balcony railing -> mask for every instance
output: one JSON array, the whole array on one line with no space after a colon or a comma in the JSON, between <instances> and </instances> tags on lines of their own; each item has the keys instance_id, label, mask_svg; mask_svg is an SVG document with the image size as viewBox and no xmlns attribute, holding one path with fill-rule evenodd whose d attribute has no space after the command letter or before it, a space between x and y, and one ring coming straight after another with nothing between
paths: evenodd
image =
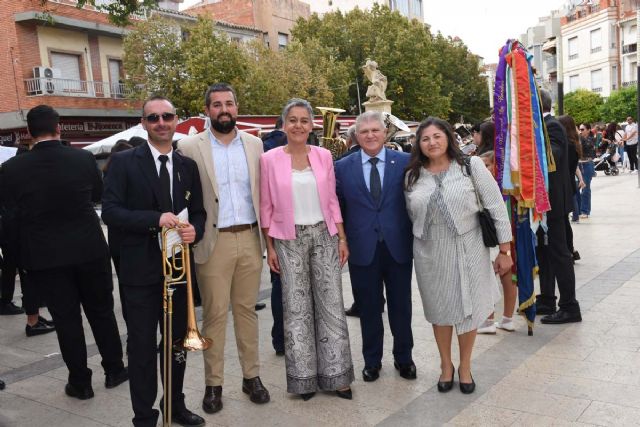
<instances>
[{"instance_id":1,"label":"balcony railing","mask_svg":"<svg viewBox=\"0 0 640 427\"><path fill-rule=\"evenodd\" d=\"M570 54L568 58L569 60L573 60L578 58L578 54L576 53L574 54Z\"/></svg>"},{"instance_id":2,"label":"balcony railing","mask_svg":"<svg viewBox=\"0 0 640 427\"><path fill-rule=\"evenodd\" d=\"M131 90L121 83L115 83L69 79L51 78L31 78L25 80L26 88L29 96L66 96L77 97L100 98L124 98L131 94Z\"/></svg>"},{"instance_id":3,"label":"balcony railing","mask_svg":"<svg viewBox=\"0 0 640 427\"><path fill-rule=\"evenodd\" d=\"M637 84L637 82L636 80L632 80L630 81L622 82L622 87L626 87L633 86Z\"/></svg>"},{"instance_id":4,"label":"balcony railing","mask_svg":"<svg viewBox=\"0 0 640 427\"><path fill-rule=\"evenodd\" d=\"M631 44L623 45L622 49L622 53L625 54L633 53L637 51L637 43L633 43Z\"/></svg>"},{"instance_id":5,"label":"balcony railing","mask_svg":"<svg viewBox=\"0 0 640 427\"><path fill-rule=\"evenodd\" d=\"M599 46L591 48L591 52L592 54L595 53L599 52L603 49L602 48L601 46Z\"/></svg>"}]
</instances>

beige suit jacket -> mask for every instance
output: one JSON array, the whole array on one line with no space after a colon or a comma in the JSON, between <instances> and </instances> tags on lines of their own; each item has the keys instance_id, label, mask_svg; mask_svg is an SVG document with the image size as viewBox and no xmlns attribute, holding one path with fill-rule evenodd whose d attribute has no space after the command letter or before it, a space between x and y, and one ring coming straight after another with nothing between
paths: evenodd
<instances>
[{"instance_id":1,"label":"beige suit jacket","mask_svg":"<svg viewBox=\"0 0 640 427\"><path fill-rule=\"evenodd\" d=\"M203 239L193 248L195 263L202 264L208 261L214 249L218 235L217 223L218 219L218 200L219 194L214 166L209 129L198 134L187 137L179 141L178 148L182 154L194 160L197 164L201 180L204 204L207 215ZM259 159L263 152L263 143L259 138L242 131L238 130L244 149L248 164L253 205L258 223L260 228L259 196L260 190L260 170ZM264 253L265 243L260 231L261 246Z\"/></svg>"}]
</instances>

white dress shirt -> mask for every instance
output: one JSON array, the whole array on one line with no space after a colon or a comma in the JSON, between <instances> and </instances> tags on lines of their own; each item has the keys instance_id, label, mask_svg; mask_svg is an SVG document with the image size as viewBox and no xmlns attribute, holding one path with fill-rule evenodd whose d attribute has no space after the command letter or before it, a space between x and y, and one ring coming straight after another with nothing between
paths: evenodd
<instances>
[{"instance_id":1,"label":"white dress shirt","mask_svg":"<svg viewBox=\"0 0 640 427\"><path fill-rule=\"evenodd\" d=\"M209 129L213 160L218 189L218 213L217 228L225 228L235 225L254 224L257 220L253 204L250 180L249 169L243 143L238 132L232 141L227 145L220 143Z\"/></svg>"}]
</instances>

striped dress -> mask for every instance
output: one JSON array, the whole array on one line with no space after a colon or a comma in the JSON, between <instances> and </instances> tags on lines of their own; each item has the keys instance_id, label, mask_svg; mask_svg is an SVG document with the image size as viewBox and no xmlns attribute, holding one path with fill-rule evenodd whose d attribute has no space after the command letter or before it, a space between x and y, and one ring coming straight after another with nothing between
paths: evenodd
<instances>
[{"instance_id":1,"label":"striped dress","mask_svg":"<svg viewBox=\"0 0 640 427\"><path fill-rule=\"evenodd\" d=\"M416 275L427 322L438 325L454 325L459 335L476 329L494 309L494 304L500 299L500 291L494 272L488 248L484 246L477 216L479 209L474 192L473 182L454 161L447 171L435 175L422 168L420 176L411 190L406 192L407 205L413 224L414 243L413 247ZM489 211L496 224L499 242L503 243L511 241L511 228L500 192L494 179L479 158L471 158L471 168L483 204Z\"/></svg>"}]
</instances>

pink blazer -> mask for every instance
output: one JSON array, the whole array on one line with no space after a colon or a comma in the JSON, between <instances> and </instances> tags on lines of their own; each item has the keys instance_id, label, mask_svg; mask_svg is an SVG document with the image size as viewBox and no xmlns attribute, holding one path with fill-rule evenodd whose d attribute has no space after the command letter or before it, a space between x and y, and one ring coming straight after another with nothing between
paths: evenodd
<instances>
[{"instance_id":1,"label":"pink blazer","mask_svg":"<svg viewBox=\"0 0 640 427\"><path fill-rule=\"evenodd\" d=\"M285 153L283 147L278 147L267 152L260 157L260 211L261 227L269 229L269 236L282 240L294 240L296 236L294 218L291 157ZM336 193L336 183L332 157L330 152L326 149L310 145L311 149L308 156L311 167L316 180L322 212L330 235L335 235L337 231L336 223L342 223L343 221Z\"/></svg>"}]
</instances>

